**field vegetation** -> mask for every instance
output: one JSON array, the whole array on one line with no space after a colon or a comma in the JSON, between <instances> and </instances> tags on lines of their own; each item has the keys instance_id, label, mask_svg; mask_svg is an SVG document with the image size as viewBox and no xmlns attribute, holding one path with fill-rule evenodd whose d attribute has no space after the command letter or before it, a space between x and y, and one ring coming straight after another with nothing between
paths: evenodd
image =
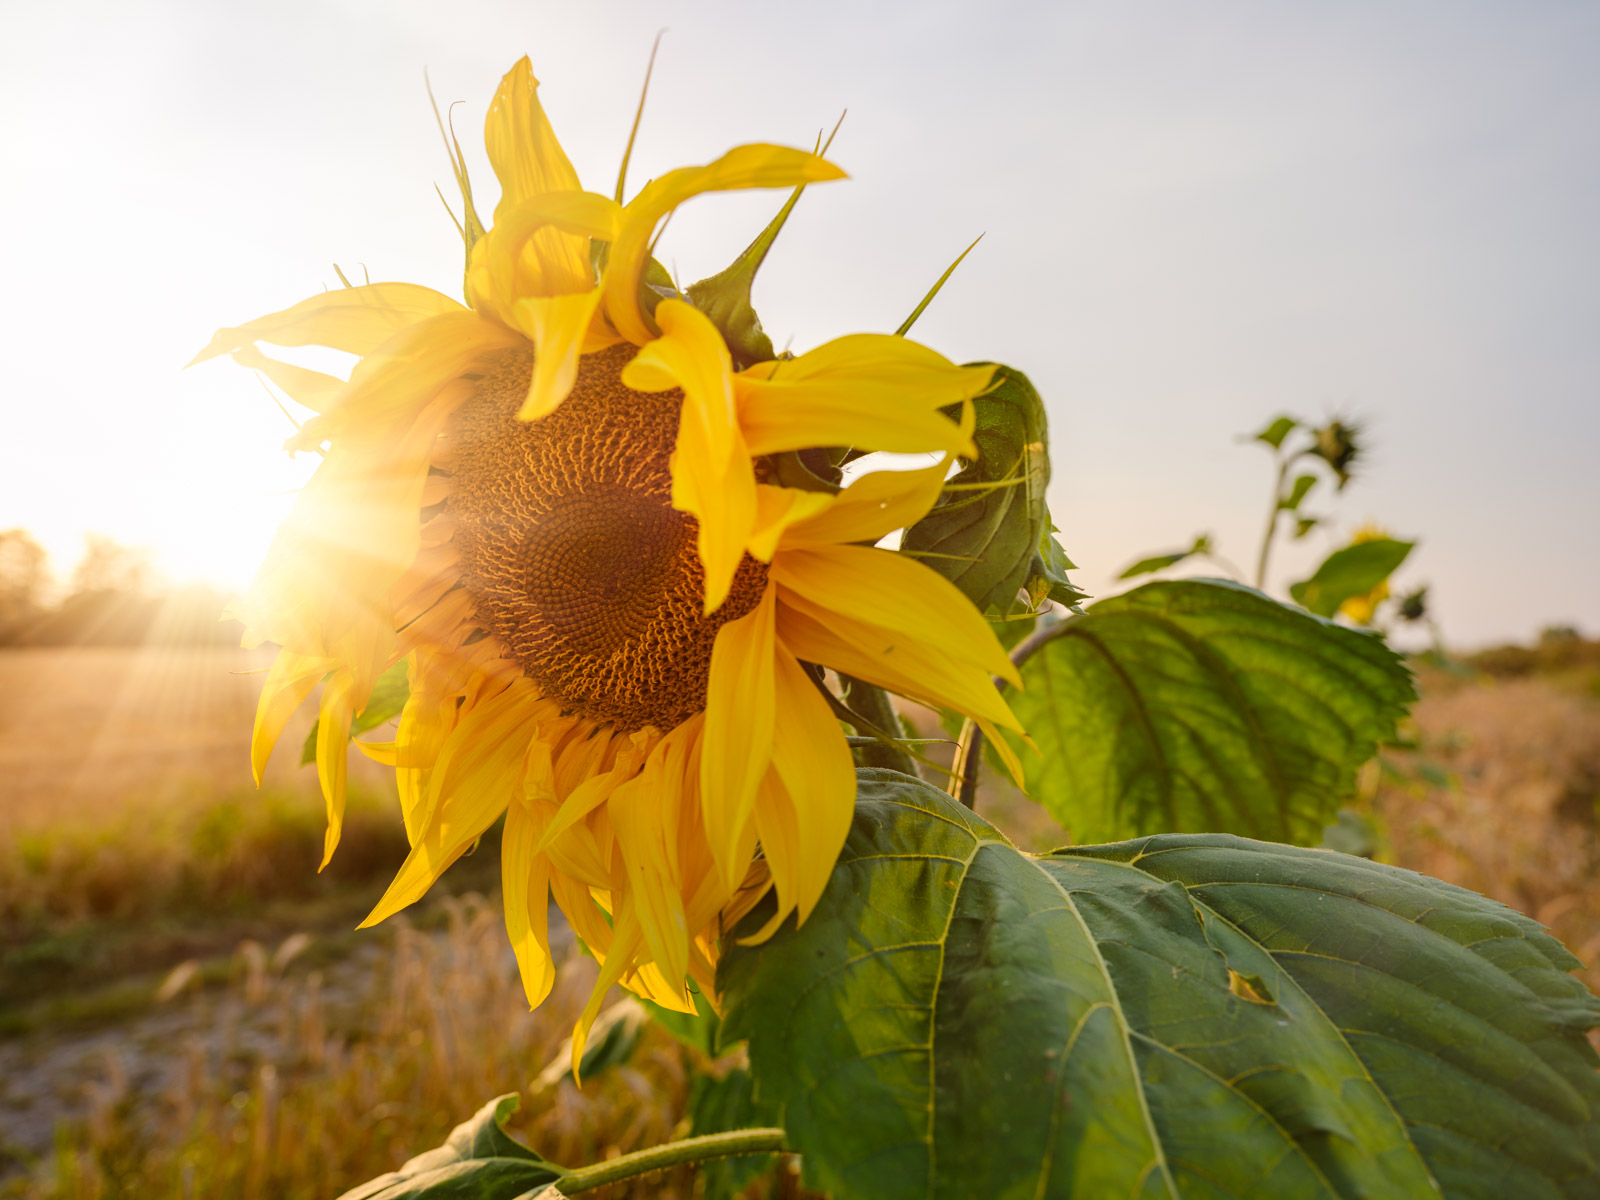
<instances>
[{"instance_id":1,"label":"field vegetation","mask_svg":"<svg viewBox=\"0 0 1600 1200\"><path fill-rule=\"evenodd\" d=\"M204 646L28 647L0 651L0 772L5 779L0 845L0 1195L35 1198L150 1196L330 1197L438 1143L489 1096L519 1091L524 1103L510 1129L556 1162L594 1162L686 1133L707 1079L742 1077L738 1059L715 1060L648 1023L627 1062L593 1074L580 1092L561 1069L563 1042L592 980L593 963L571 947L551 1002L528 1014L500 921L495 834L447 875L440 895L376 931L352 932L407 849L387 783L360 758L344 842L327 873L315 874L323 817L313 781L292 752L305 728L291 729L261 791L248 778L246 743L262 654ZM1409 748L1386 752L1336 833L1377 857L1490 894L1543 921L1588 964L1587 983L1600 987L1600 645L1558 632L1535 647L1497 649L1467 664L1427 667ZM1026 846L1041 848L1067 836L1034 806L996 788L979 807ZM717 1194L800 1195L795 1176L781 1160L747 1180L725 1175L711 1182ZM611 1194L686 1197L704 1193L708 1182L686 1169Z\"/></svg>"}]
</instances>

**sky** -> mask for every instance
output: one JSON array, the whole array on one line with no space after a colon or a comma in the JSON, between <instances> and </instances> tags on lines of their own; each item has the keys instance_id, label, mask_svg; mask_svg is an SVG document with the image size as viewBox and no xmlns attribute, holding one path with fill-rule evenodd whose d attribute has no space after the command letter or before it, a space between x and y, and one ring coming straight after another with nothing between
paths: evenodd
<instances>
[{"instance_id":1,"label":"sky","mask_svg":"<svg viewBox=\"0 0 1600 1200\"><path fill-rule=\"evenodd\" d=\"M852 178L809 190L762 271L754 299L774 343L800 351L847 332L893 330L963 246L985 236L917 325L914 336L956 360L999 360L1027 373L1048 402L1054 470L1050 503L1081 586L1107 596L1127 563L1209 532L1233 562L1253 562L1272 486L1270 455L1240 438L1280 412L1365 419L1375 451L1344 495L1312 497L1327 526L1279 553L1270 585L1282 589L1369 520L1419 544L1396 584L1428 583L1444 636L1459 647L1527 637L1556 622L1600 634L1600 69L1600 5L1554 0L1283 3L685 3L320 0L316 3L0 3L0 131L7 151L1 206L0 526L33 530L65 576L90 530L148 549L167 580L242 587L316 460L280 451L290 426L257 378L225 360L183 370L216 327L240 323L361 273L460 292L461 244L433 189L452 185L423 82L453 111L485 216L496 191L481 149L482 116L500 75L527 52L555 127L588 188L610 193L654 36L665 31L631 173L633 184L753 140L805 146L849 109L830 155ZM721 269L782 202L771 192L699 198L677 214L657 253L685 281Z\"/></svg>"}]
</instances>

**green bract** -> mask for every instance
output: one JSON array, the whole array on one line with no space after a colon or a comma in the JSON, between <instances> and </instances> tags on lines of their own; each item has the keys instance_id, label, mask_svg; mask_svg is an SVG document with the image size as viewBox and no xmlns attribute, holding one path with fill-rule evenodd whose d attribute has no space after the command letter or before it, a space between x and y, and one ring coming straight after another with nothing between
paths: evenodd
<instances>
[{"instance_id":1,"label":"green bract","mask_svg":"<svg viewBox=\"0 0 1600 1200\"><path fill-rule=\"evenodd\" d=\"M904 532L900 549L952 580L980 608L1002 618L1013 615L1023 590L1036 605L1046 597L1071 606L1084 596L1065 577L1071 565L1054 538L1045 496L1050 477L1046 415L1042 400L1025 375L1010 368L999 367L991 390L974 401L977 422L973 437L979 456L954 477L939 505Z\"/></svg>"}]
</instances>

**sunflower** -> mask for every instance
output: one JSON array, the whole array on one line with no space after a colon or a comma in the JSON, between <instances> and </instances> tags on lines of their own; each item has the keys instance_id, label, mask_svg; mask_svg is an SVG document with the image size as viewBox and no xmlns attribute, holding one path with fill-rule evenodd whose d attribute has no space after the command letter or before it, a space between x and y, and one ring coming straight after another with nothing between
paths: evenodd
<instances>
[{"instance_id":1,"label":"sunflower","mask_svg":"<svg viewBox=\"0 0 1600 1200\"><path fill-rule=\"evenodd\" d=\"M667 172L627 202L583 190L543 112L526 58L505 75L486 118L485 146L503 192L488 230L479 225L458 148L452 154L465 204L466 304L406 282L348 286L216 335L198 359L231 353L314 412L288 446L323 454L243 604L247 643L280 645L260 698L251 751L257 779L289 716L322 684L315 759L328 810L324 865L340 838L349 732L381 675L403 662L409 688L393 742L356 746L394 768L411 852L366 925L412 904L502 815L504 917L530 1004L538 1005L554 981L546 914L552 897L602 967L574 1040L574 1063L606 989L618 982L667 1007L693 1012L690 979L711 996L718 945L731 919L771 888L778 906L762 937L793 913L803 922L819 898L849 826L856 785L851 751L824 685L826 668L992 726L1017 727L989 676L1018 679L985 620L954 586L925 566L873 543L921 518L937 499L955 455L972 455L973 400L991 384L992 367L962 367L901 336L860 334L737 367L725 331L664 277L649 251L663 221L685 199L714 189L798 187L844 175L818 154L768 145L741 145L708 165ZM847 486L813 491L780 484L776 457L828 447L938 454L931 467L861 474ZM331 347L360 357L346 381L266 356L257 345Z\"/></svg>"},{"instance_id":2,"label":"sunflower","mask_svg":"<svg viewBox=\"0 0 1600 1200\"><path fill-rule=\"evenodd\" d=\"M1340 604L1338 612L1355 624L1365 626L1371 623L1379 607L1392 594L1386 578L1368 591L1347 598ZM1371 541L1389 538L1392 534L1374 522L1368 522L1355 531L1349 544L1353 547Z\"/></svg>"}]
</instances>

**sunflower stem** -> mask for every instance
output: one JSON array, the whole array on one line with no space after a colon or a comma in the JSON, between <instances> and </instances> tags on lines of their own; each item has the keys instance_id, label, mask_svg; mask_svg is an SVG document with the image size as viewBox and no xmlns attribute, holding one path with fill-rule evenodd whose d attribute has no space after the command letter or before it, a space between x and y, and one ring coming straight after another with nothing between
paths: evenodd
<instances>
[{"instance_id":1,"label":"sunflower stem","mask_svg":"<svg viewBox=\"0 0 1600 1200\"><path fill-rule=\"evenodd\" d=\"M615 1159L570 1171L552 1186L551 1196L571 1196L620 1181L710 1159L752 1154L781 1152L786 1149L784 1129L776 1128L750 1128L700 1136L647 1148Z\"/></svg>"},{"instance_id":2,"label":"sunflower stem","mask_svg":"<svg viewBox=\"0 0 1600 1200\"><path fill-rule=\"evenodd\" d=\"M960 733L951 782L951 794L967 808L975 810L983 750L984 734L973 719L967 718ZM1036 653L1051 641L1063 635L1081 619L1082 614L1075 614L1037 629L1010 651L1011 662L1019 669ZM1008 684L1002 679L993 676L992 680L997 690L1003 692Z\"/></svg>"},{"instance_id":3,"label":"sunflower stem","mask_svg":"<svg viewBox=\"0 0 1600 1200\"><path fill-rule=\"evenodd\" d=\"M975 811L983 744L983 734L973 719L967 717L960 732L951 781L951 791L963 806Z\"/></svg>"},{"instance_id":4,"label":"sunflower stem","mask_svg":"<svg viewBox=\"0 0 1600 1200\"><path fill-rule=\"evenodd\" d=\"M848 698L851 708L876 728L872 731L863 730L859 732L881 732L894 739L904 739L905 731L899 715L887 693L882 689L847 676L840 677L848 685ZM889 769L917 777L918 773L914 759L902 749L879 741L873 746L860 748L857 753L863 766Z\"/></svg>"}]
</instances>

